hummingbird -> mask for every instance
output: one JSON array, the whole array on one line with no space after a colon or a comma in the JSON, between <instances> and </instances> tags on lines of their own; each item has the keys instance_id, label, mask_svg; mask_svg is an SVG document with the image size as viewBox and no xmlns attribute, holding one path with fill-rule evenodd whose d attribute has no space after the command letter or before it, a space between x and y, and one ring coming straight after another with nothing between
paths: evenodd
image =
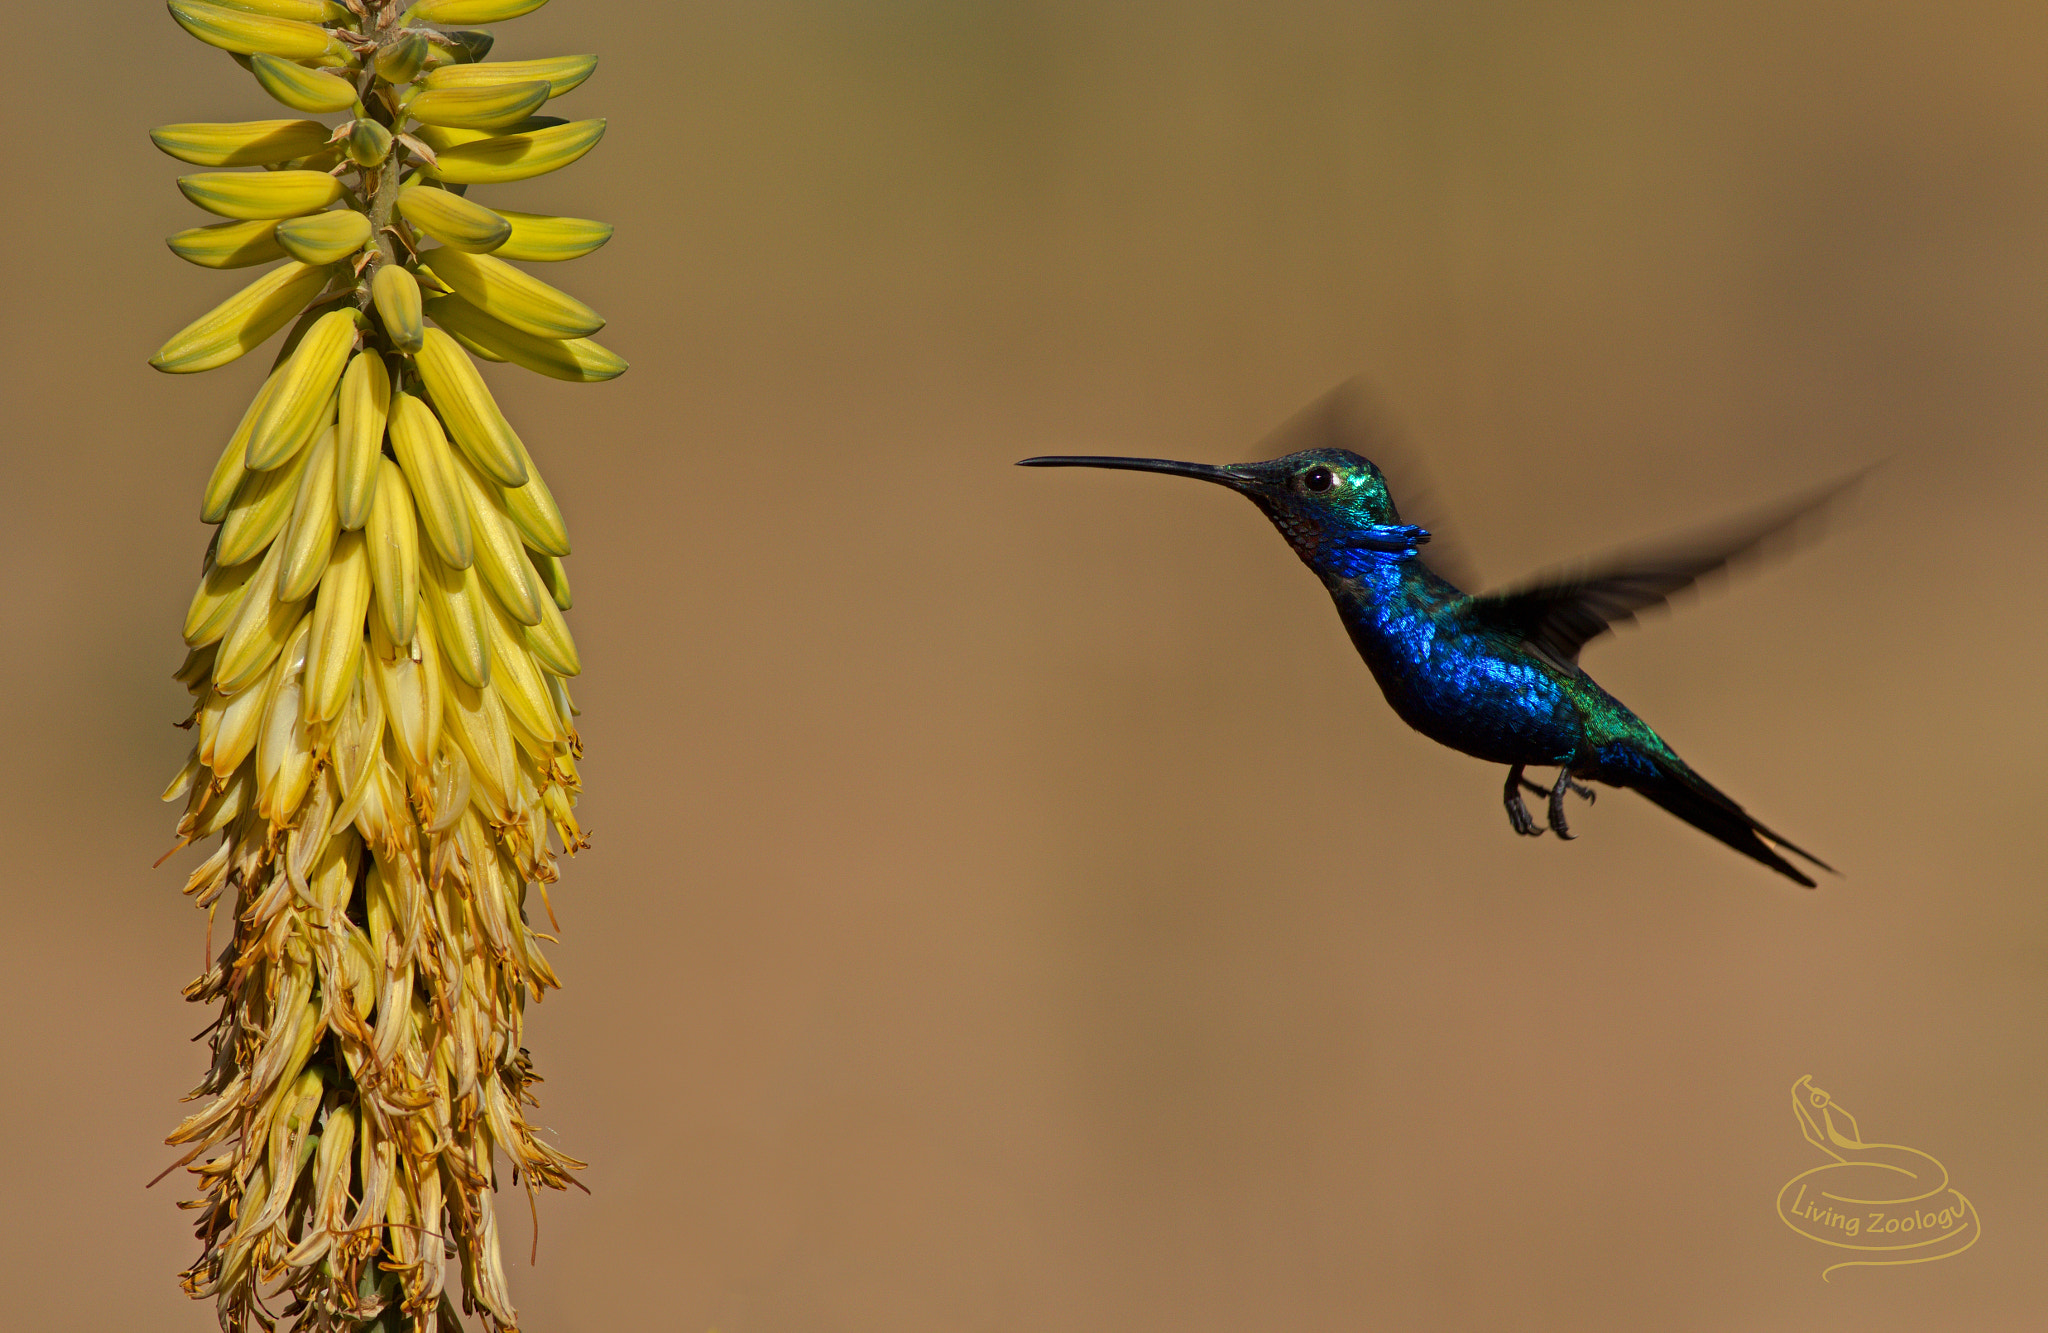
<instances>
[{"instance_id":1,"label":"hummingbird","mask_svg":"<svg viewBox=\"0 0 2048 1333\"><path fill-rule=\"evenodd\" d=\"M1041 456L1020 460L1019 466L1137 470L1198 479L1234 490L1256 505L1325 585L1354 644L1394 712L1413 729L1448 747L1507 768L1502 800L1514 834L1572 839L1564 799L1596 799L1590 782L1633 790L1689 824L1809 889L1817 882L1781 853L1786 851L1831 874L1834 868L1766 826L1692 769L1650 726L1593 680L1578 662L1583 646L1765 544L1854 484L1857 475L1693 538L1622 554L1485 595L1467 593L1451 576L1467 581L1429 528L1404 521L1384 471L1353 445L1386 455L1387 439L1347 383L1313 405L1271 439L1292 448L1264 462L1220 466L1152 458L1103 456ZM1524 800L1524 791L1547 801L1546 820L1539 825ZM1557 770L1547 788L1525 776L1531 766Z\"/></svg>"}]
</instances>

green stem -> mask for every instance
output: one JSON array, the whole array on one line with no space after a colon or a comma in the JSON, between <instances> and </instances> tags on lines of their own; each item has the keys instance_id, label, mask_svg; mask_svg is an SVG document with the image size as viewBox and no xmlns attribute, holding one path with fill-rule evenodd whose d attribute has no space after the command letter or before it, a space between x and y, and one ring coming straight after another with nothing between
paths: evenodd
<instances>
[{"instance_id":1,"label":"green stem","mask_svg":"<svg viewBox=\"0 0 2048 1333\"><path fill-rule=\"evenodd\" d=\"M393 133L394 139L389 154L376 170L375 191L364 191L369 195L368 214L378 255L362 275L366 279L373 277L379 265L400 263L397 251L387 230L391 225L397 198L402 185L405 148L396 138L399 121L391 116L386 97L378 97L373 103L373 116ZM406 29L394 20L399 5L392 0L367 0L361 31L367 35L380 30L378 51L364 57L365 66L374 71L377 54L400 40Z\"/></svg>"}]
</instances>

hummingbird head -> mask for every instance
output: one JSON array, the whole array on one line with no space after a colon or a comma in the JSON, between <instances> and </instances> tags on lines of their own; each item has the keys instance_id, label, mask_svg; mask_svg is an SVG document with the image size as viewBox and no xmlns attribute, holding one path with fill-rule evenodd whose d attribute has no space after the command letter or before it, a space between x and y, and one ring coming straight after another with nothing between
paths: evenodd
<instances>
[{"instance_id":1,"label":"hummingbird head","mask_svg":"<svg viewBox=\"0 0 2048 1333\"><path fill-rule=\"evenodd\" d=\"M1041 456L1020 461L1020 466L1073 466L1157 472L1190 477L1229 487L1250 499L1269 518L1305 563L1322 574L1342 578L1358 576L1370 566L1412 558L1431 535L1423 528L1402 524L1382 473L1371 461L1346 449L1322 448L1291 453L1265 462L1218 466L1157 459L1095 456Z\"/></svg>"}]
</instances>

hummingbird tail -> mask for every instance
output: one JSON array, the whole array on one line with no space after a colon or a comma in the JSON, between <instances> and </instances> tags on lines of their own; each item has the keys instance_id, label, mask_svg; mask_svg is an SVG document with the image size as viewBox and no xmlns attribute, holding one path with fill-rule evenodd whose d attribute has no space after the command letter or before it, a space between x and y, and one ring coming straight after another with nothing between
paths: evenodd
<instances>
[{"instance_id":1,"label":"hummingbird tail","mask_svg":"<svg viewBox=\"0 0 2048 1333\"><path fill-rule=\"evenodd\" d=\"M1743 854L1757 860L1807 888L1817 888L1817 882L1777 852L1782 847L1825 871L1838 874L1832 866L1755 820L1735 802L1683 764L1659 762L1660 776L1650 779L1637 778L1626 784L1674 815Z\"/></svg>"}]
</instances>

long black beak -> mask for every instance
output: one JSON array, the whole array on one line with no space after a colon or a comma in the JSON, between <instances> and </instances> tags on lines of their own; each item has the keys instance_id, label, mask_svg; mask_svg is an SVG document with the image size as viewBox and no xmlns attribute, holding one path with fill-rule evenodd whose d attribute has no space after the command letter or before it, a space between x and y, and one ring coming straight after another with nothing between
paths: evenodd
<instances>
[{"instance_id":1,"label":"long black beak","mask_svg":"<svg viewBox=\"0 0 2048 1333\"><path fill-rule=\"evenodd\" d=\"M1108 456L1039 456L1022 460L1016 465L1031 467L1084 467L1119 470L1134 470L1190 477L1241 490L1254 479L1239 468L1160 459Z\"/></svg>"}]
</instances>

